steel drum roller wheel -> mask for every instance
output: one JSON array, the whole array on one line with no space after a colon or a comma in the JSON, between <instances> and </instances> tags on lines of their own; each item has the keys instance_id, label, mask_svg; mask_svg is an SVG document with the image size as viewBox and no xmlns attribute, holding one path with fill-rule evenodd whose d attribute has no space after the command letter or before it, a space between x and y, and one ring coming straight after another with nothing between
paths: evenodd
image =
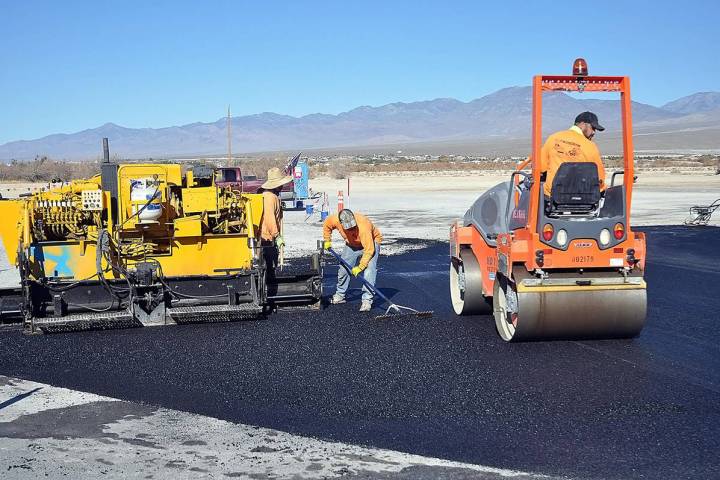
<instances>
[{"instance_id":1,"label":"steel drum roller wheel","mask_svg":"<svg viewBox=\"0 0 720 480\"><path fill-rule=\"evenodd\" d=\"M515 334L519 317L518 313L517 295L514 282L510 281L503 275L498 273L494 282L493 295L493 314L495 321L497 330L502 339L506 341L511 341Z\"/></svg>"},{"instance_id":2,"label":"steel drum roller wheel","mask_svg":"<svg viewBox=\"0 0 720 480\"><path fill-rule=\"evenodd\" d=\"M451 261L450 270L450 290L453 309L457 315L468 315L487 314L491 312L489 303L482 293L482 272L479 263L470 249L463 249L460 253L460 261L455 260Z\"/></svg>"},{"instance_id":3,"label":"steel drum roller wheel","mask_svg":"<svg viewBox=\"0 0 720 480\"><path fill-rule=\"evenodd\" d=\"M547 339L592 339L631 338L637 336L643 328L646 315L646 292L645 288L627 289L603 289L587 290L580 287L563 291L531 292L522 291L518 293L515 279L498 274L494 285L493 298L493 312L498 333L504 341L517 341Z\"/></svg>"}]
</instances>

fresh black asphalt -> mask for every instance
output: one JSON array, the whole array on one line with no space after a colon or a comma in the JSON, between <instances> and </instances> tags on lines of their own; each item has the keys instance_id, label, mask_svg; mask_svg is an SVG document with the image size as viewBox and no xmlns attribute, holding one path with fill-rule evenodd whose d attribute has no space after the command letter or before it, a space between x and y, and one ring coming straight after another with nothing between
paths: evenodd
<instances>
[{"instance_id":1,"label":"fresh black asphalt","mask_svg":"<svg viewBox=\"0 0 720 480\"><path fill-rule=\"evenodd\" d=\"M24 336L14 329L0 330L0 374L302 434L493 466L577 478L720 479L720 228L648 227L648 320L640 337L632 340L565 341L506 344L496 335L491 317L456 317L451 310L448 291L448 246L441 243L394 257L381 257L378 285L398 303L435 311L433 318L378 321L359 313L359 290L354 291L349 303L317 312L279 313L263 321L33 336ZM326 284L332 292L334 269L328 268Z\"/></svg>"}]
</instances>

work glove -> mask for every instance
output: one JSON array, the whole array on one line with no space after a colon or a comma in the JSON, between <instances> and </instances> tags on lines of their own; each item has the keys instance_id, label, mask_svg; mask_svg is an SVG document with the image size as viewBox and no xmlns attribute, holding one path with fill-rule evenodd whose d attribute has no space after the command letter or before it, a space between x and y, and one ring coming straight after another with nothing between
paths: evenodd
<instances>
[{"instance_id":1,"label":"work glove","mask_svg":"<svg viewBox=\"0 0 720 480\"><path fill-rule=\"evenodd\" d=\"M352 268L351 272L353 276L357 277L363 270L364 269L359 266L357 266Z\"/></svg>"},{"instance_id":2,"label":"work glove","mask_svg":"<svg viewBox=\"0 0 720 480\"><path fill-rule=\"evenodd\" d=\"M282 235L278 235L275 239L275 243L277 247L278 248L282 248L285 244L284 239Z\"/></svg>"},{"instance_id":3,"label":"work glove","mask_svg":"<svg viewBox=\"0 0 720 480\"><path fill-rule=\"evenodd\" d=\"M326 250L330 249L332 246L332 242L329 240L324 240L323 244L323 248Z\"/></svg>"}]
</instances>

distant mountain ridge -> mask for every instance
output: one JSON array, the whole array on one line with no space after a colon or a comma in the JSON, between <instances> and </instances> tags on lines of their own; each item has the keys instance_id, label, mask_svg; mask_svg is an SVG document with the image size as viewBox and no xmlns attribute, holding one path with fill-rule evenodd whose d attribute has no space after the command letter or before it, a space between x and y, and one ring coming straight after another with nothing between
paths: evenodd
<instances>
[{"instance_id":1,"label":"distant mountain ridge","mask_svg":"<svg viewBox=\"0 0 720 480\"><path fill-rule=\"evenodd\" d=\"M232 118L233 146L235 152L275 151L280 150L347 147L457 141L462 142L525 138L530 135L531 87L509 87L468 102L447 98L407 103L393 103L377 107L363 106L335 115L319 113L296 117L268 112ZM215 121L160 128L127 128L112 123L70 134L54 134L35 140L10 142L0 146L0 160L23 159L44 155L59 159L89 159L98 157L101 138L110 138L113 152L124 158L139 158L165 156L222 154L226 149L226 118ZM720 92L701 92L674 100L660 107L634 102L632 114L635 131L655 132L712 129L720 128ZM620 128L620 104L614 100L582 99L562 93L549 93L544 96L544 131L551 131L569 126L577 113L587 110L595 112L610 133Z\"/></svg>"},{"instance_id":2,"label":"distant mountain ridge","mask_svg":"<svg viewBox=\"0 0 720 480\"><path fill-rule=\"evenodd\" d=\"M720 92L700 92L695 94L678 99L661 106L662 109L676 113L685 114L701 113L720 109Z\"/></svg>"}]
</instances>

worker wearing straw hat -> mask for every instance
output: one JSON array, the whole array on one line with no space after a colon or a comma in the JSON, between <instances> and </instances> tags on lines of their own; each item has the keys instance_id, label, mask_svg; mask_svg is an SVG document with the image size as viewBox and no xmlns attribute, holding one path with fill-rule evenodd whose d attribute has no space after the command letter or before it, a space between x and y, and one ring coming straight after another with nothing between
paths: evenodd
<instances>
[{"instance_id":1,"label":"worker wearing straw hat","mask_svg":"<svg viewBox=\"0 0 720 480\"><path fill-rule=\"evenodd\" d=\"M263 200L263 211L260 223L261 246L263 247L263 254L269 275L274 276L275 271L278 261L278 251L284 247L284 241L282 233L282 210L279 197L279 193L284 185L292 181L292 177L283 173L279 168L275 167L268 170L267 177L267 181L261 185Z\"/></svg>"}]
</instances>

